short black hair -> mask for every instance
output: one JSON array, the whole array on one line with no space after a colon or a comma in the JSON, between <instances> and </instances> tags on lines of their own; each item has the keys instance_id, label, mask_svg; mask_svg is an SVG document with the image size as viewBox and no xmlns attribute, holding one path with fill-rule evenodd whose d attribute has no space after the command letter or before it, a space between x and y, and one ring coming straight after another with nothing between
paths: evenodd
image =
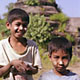
<instances>
[{"instance_id":1,"label":"short black hair","mask_svg":"<svg viewBox=\"0 0 80 80\"><path fill-rule=\"evenodd\" d=\"M11 24L14 20L19 19L20 19L27 22L28 24L29 22L29 16L27 12L19 8L15 8L11 10L8 14L7 21Z\"/></svg>"},{"instance_id":2,"label":"short black hair","mask_svg":"<svg viewBox=\"0 0 80 80\"><path fill-rule=\"evenodd\" d=\"M53 52L60 50L60 49L65 51L66 53L70 54L70 60L72 57L72 43L64 37L58 37L54 38L50 41L48 45L48 50L51 57L52 53Z\"/></svg>"}]
</instances>

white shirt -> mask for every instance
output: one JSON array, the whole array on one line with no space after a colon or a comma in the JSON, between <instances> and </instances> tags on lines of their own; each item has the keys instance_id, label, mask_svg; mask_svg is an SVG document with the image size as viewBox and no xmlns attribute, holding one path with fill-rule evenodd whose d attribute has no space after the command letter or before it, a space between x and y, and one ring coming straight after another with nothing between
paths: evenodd
<instances>
[{"instance_id":1,"label":"white shirt","mask_svg":"<svg viewBox=\"0 0 80 80\"><path fill-rule=\"evenodd\" d=\"M24 61L34 65L34 66L38 66L38 68L42 68L41 63L40 57L39 53L38 48L35 43L35 42L31 40L27 40L27 50L25 54L21 55L17 54L13 49L10 44L8 40L9 38L5 39L0 41L0 65L4 66L8 64L9 62L10 61L11 61L15 59L20 59ZM33 80L29 78L32 76L31 75L28 75L29 79L29 80ZM4 79L7 80L13 80L11 79ZM10 77L11 77L11 76L10 75Z\"/></svg>"}]
</instances>

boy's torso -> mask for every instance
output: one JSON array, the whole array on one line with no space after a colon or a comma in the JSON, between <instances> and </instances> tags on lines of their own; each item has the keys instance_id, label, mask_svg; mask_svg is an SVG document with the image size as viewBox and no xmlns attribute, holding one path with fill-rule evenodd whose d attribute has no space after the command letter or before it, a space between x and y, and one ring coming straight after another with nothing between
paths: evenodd
<instances>
[{"instance_id":1,"label":"boy's torso","mask_svg":"<svg viewBox=\"0 0 80 80\"><path fill-rule=\"evenodd\" d=\"M50 71L43 73L43 74L39 80L80 80L79 76L76 74L71 72L70 71L68 75L62 76L58 76L52 71L54 70L50 70Z\"/></svg>"},{"instance_id":2,"label":"boy's torso","mask_svg":"<svg viewBox=\"0 0 80 80\"><path fill-rule=\"evenodd\" d=\"M32 45L31 47L29 43L28 49L25 54L21 55L17 54L16 53L12 48L9 43L7 39L6 39L1 42L2 46L0 44L0 47L5 47L1 49L5 49L3 51L5 52L1 52L4 54L0 54L1 56L5 56L4 57L5 58L1 57L0 58L3 62L0 62L0 65L6 65L11 61L15 59L23 59L21 60L26 61L32 64L33 62L33 52L32 52L34 48ZM28 74L28 77L30 80L32 80L32 78L31 74L30 77ZM8 79L3 79L6 80L10 80ZM8 56L9 60L7 59ZM6 55L5 54L6 52ZM19 77L19 76L18 75L18 77ZM21 78L21 80L22 80L22 79ZM7 55L7 57L6 56ZM30 78L31 78L31 79L30 79Z\"/></svg>"}]
</instances>

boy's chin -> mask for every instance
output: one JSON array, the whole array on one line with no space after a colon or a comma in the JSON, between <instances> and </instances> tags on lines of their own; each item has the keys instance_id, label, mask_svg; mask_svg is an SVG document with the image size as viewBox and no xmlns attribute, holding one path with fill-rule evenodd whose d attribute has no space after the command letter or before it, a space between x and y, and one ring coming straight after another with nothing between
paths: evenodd
<instances>
[{"instance_id":1,"label":"boy's chin","mask_svg":"<svg viewBox=\"0 0 80 80\"><path fill-rule=\"evenodd\" d=\"M22 38L23 36L23 34L18 34L14 36L17 38Z\"/></svg>"},{"instance_id":2,"label":"boy's chin","mask_svg":"<svg viewBox=\"0 0 80 80\"><path fill-rule=\"evenodd\" d=\"M22 36L16 36L16 39L20 39L24 37Z\"/></svg>"},{"instance_id":3,"label":"boy's chin","mask_svg":"<svg viewBox=\"0 0 80 80\"><path fill-rule=\"evenodd\" d=\"M65 69L61 70L58 70L56 71L62 75L66 75L68 71Z\"/></svg>"}]
</instances>

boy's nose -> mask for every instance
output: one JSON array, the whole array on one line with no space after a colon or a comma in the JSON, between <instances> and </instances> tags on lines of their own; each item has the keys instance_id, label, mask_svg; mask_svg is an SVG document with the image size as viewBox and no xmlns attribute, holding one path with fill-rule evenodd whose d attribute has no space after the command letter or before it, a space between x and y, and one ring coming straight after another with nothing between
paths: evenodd
<instances>
[{"instance_id":1,"label":"boy's nose","mask_svg":"<svg viewBox=\"0 0 80 80\"><path fill-rule=\"evenodd\" d=\"M20 24L19 29L22 30L23 28L22 24L21 26Z\"/></svg>"},{"instance_id":2,"label":"boy's nose","mask_svg":"<svg viewBox=\"0 0 80 80\"><path fill-rule=\"evenodd\" d=\"M63 64L63 61L59 61L59 64Z\"/></svg>"},{"instance_id":3,"label":"boy's nose","mask_svg":"<svg viewBox=\"0 0 80 80\"><path fill-rule=\"evenodd\" d=\"M63 63L63 61L61 60L59 60L59 64L62 65Z\"/></svg>"}]
</instances>

